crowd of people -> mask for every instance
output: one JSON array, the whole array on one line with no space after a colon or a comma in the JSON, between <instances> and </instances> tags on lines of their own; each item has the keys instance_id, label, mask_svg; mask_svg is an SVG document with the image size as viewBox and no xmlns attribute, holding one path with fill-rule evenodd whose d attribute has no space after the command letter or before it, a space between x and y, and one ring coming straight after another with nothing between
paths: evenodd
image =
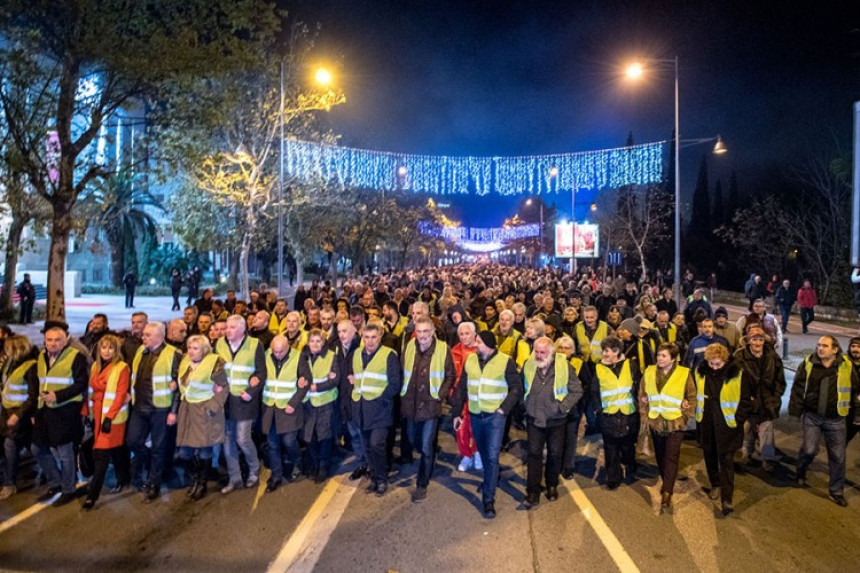
<instances>
[{"instance_id":1,"label":"crowd of people","mask_svg":"<svg viewBox=\"0 0 860 573\"><path fill-rule=\"evenodd\" d=\"M639 461L655 455L661 481L660 512L671 513L682 444L693 423L706 465L709 495L723 516L733 512L734 466L738 450L745 465L757 455L765 471L775 471L781 463L774 445L774 422L779 416L787 385L779 350L784 324L768 313L762 297L752 301L749 312L732 324L724 307L713 308L707 289L695 289L679 305L669 285L651 285L619 277L603 281L588 271L574 277L552 269L537 270L489 265L457 265L346 279L338 290L327 281L299 287L291 302L262 285L242 301L230 290L222 301L208 288L172 322L150 322L144 312L134 312L128 329L111 329L107 315L95 314L82 338L70 337L66 323L49 320L44 323L44 349L37 349L26 337L3 330L1 435L4 439L1 500L15 494L20 451L31 449L46 485L43 498L60 507L75 499L78 469L90 477L83 508L95 508L112 463L115 477L113 494L136 486L146 504L157 500L168 476L182 476L189 500L201 500L225 467L220 494L259 486L262 463L271 470L266 493L305 477L324 483L342 451L351 452L356 463L349 480L367 479L367 493L386 495L391 467L418 462L412 502L427 500L436 464L440 420L450 414L461 459L457 470L483 472L481 491L484 517L494 518L501 452L512 444L512 427L525 431L527 480L523 501L528 508L558 498L560 479L572 479L584 460L577 457L579 430L602 436L605 485L610 491L640 479ZM802 420L803 441L794 476L801 487L823 436L827 446L830 499L845 507L845 447L856 431L860 360L860 338L852 338L845 353L836 337L824 335L798 369L788 401L789 414Z\"/></svg>"}]
</instances>

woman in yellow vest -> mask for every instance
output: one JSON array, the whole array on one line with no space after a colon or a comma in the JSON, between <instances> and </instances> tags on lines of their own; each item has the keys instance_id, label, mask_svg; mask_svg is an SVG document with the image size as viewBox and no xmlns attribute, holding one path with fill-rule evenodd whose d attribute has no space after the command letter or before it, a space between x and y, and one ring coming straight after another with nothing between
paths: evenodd
<instances>
[{"instance_id":1,"label":"woman in yellow vest","mask_svg":"<svg viewBox=\"0 0 860 573\"><path fill-rule=\"evenodd\" d=\"M93 448L94 466L93 475L89 483L87 498L83 505L84 509L89 510L93 508L100 495L109 463L113 460L117 481L116 487L110 491L118 493L131 483L129 454L124 444L126 423L128 416L128 407L130 372L128 365L122 360L120 340L114 335L108 333L99 340L96 360L92 366L90 379L89 414L93 422L94 441Z\"/></svg>"},{"instance_id":2,"label":"woman in yellow vest","mask_svg":"<svg viewBox=\"0 0 860 573\"><path fill-rule=\"evenodd\" d=\"M332 428L335 404L337 404L339 379L337 369L337 364L334 359L335 353L326 346L325 335L322 330L314 328L308 334L308 343L302 355L298 374L310 383L304 404L303 441L308 444L315 481L319 484L328 478L328 467L332 446Z\"/></svg>"},{"instance_id":3,"label":"woman in yellow vest","mask_svg":"<svg viewBox=\"0 0 860 573\"><path fill-rule=\"evenodd\" d=\"M694 413L696 390L690 370L678 364L679 349L674 343L663 343L657 348L656 365L648 366L645 370L639 392L640 407L654 443L657 462L662 481L661 492L661 513L671 512L671 500L678 471L681 446L687 426Z\"/></svg>"},{"instance_id":4,"label":"woman in yellow vest","mask_svg":"<svg viewBox=\"0 0 860 573\"><path fill-rule=\"evenodd\" d=\"M697 393L696 418L699 430L699 438L703 449L707 473L711 486L709 497L713 500L722 499L722 516L728 516L733 510L732 502L734 483L734 455L742 445L745 421L751 405L751 392L742 370L733 362L729 362L728 350L722 344L711 344L705 349L703 362L696 368L695 377Z\"/></svg>"},{"instance_id":5,"label":"woman in yellow vest","mask_svg":"<svg viewBox=\"0 0 860 573\"><path fill-rule=\"evenodd\" d=\"M600 405L600 426L603 437L607 488L615 490L622 482L622 463L625 467L628 482L632 481L636 469L635 456L635 444L639 426L639 416L636 406L640 373L638 362L626 359L623 353L622 341L614 336L609 336L601 341L601 360L595 367L595 380L591 384L594 403Z\"/></svg>"},{"instance_id":6,"label":"woman in yellow vest","mask_svg":"<svg viewBox=\"0 0 860 573\"><path fill-rule=\"evenodd\" d=\"M578 441L578 431L584 412L584 400L577 401L575 406L568 412L565 431L565 442L562 460L562 467L561 474L564 479L573 479L576 463L576 452ZM564 355L579 377L582 371L583 360L576 355L576 347L575 340L570 336L564 335L555 342L555 351ZM589 389L583 386L583 396L588 395ZM581 379L582 384L586 383Z\"/></svg>"},{"instance_id":7,"label":"woman in yellow vest","mask_svg":"<svg viewBox=\"0 0 860 573\"><path fill-rule=\"evenodd\" d=\"M207 337L202 335L193 335L187 341L187 353L181 360L178 371L180 402L177 420L177 443L180 458L184 463L188 484L187 496L194 501L201 499L207 494L207 480L212 464L214 446L222 442L225 436L225 404L227 400L229 382L224 368L225 362L218 354L214 353Z\"/></svg>"},{"instance_id":8,"label":"woman in yellow vest","mask_svg":"<svg viewBox=\"0 0 860 573\"><path fill-rule=\"evenodd\" d=\"M0 409L0 436L3 440L3 448L0 454L3 458L3 463L0 467L0 486L0 500L9 498L17 492L16 482L19 452L23 436L29 432L31 414L37 403L39 382L36 367L36 358L38 353L27 337L18 335L12 335L4 340L0 386L0 395L2 395L2 409Z\"/></svg>"}]
</instances>

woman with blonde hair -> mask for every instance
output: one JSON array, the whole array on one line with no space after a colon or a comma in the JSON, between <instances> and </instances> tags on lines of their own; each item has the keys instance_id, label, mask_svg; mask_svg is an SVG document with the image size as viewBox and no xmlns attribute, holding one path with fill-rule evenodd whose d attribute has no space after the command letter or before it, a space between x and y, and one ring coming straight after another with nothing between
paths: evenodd
<instances>
[{"instance_id":1,"label":"woman with blonde hair","mask_svg":"<svg viewBox=\"0 0 860 573\"><path fill-rule=\"evenodd\" d=\"M16 482L19 451L22 439L26 436L30 426L30 412L37 403L39 383L35 365L37 352L26 336L12 335L4 339L2 359L2 369L0 369L0 396L2 396L2 409L0 409L0 436L3 440L3 447L0 451L4 463L0 464L0 500L9 498L17 492Z\"/></svg>"},{"instance_id":2,"label":"woman with blonde hair","mask_svg":"<svg viewBox=\"0 0 860 573\"><path fill-rule=\"evenodd\" d=\"M193 502L201 499L207 494L207 481L212 462L214 445L223 442L225 431L225 417L224 406L227 400L228 379L224 369L224 360L212 350L209 340L201 335L190 336L187 342L187 353L181 360L178 373L179 379L180 402L177 421L177 444L180 458L184 464L189 486L186 494Z\"/></svg>"},{"instance_id":3,"label":"woman with blonde hair","mask_svg":"<svg viewBox=\"0 0 860 573\"><path fill-rule=\"evenodd\" d=\"M94 441L93 447L94 469L88 488L87 498L82 509L89 510L93 508L100 495L109 463L113 461L117 478L117 485L111 492L119 493L131 482L129 457L125 445L125 430L128 417L128 406L130 370L127 364L122 360L120 339L112 334L106 334L99 340L96 359L91 368L89 388L89 414L93 421Z\"/></svg>"}]
</instances>

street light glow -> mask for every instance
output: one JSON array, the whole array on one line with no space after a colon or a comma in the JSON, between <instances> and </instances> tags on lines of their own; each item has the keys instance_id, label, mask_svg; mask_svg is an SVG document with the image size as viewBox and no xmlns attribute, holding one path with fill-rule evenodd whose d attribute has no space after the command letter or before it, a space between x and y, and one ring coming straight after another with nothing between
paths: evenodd
<instances>
[{"instance_id":1,"label":"street light glow","mask_svg":"<svg viewBox=\"0 0 860 573\"><path fill-rule=\"evenodd\" d=\"M642 76L644 71L641 63L636 62L628 66L626 70L626 76L630 79L638 79Z\"/></svg>"},{"instance_id":2,"label":"street light glow","mask_svg":"<svg viewBox=\"0 0 860 573\"><path fill-rule=\"evenodd\" d=\"M397 171L399 177L404 177L407 175L407 168L404 166L400 166Z\"/></svg>"},{"instance_id":3,"label":"street light glow","mask_svg":"<svg viewBox=\"0 0 860 573\"><path fill-rule=\"evenodd\" d=\"M532 204L532 199L531 198L527 199L526 202L525 202L527 206L531 206Z\"/></svg>"},{"instance_id":4,"label":"street light glow","mask_svg":"<svg viewBox=\"0 0 860 573\"><path fill-rule=\"evenodd\" d=\"M332 80L332 76L330 72L325 68L320 68L316 69L315 76L315 81L319 84L323 86L328 86Z\"/></svg>"},{"instance_id":5,"label":"street light glow","mask_svg":"<svg viewBox=\"0 0 860 573\"><path fill-rule=\"evenodd\" d=\"M559 171L557 167L552 167L551 169L550 167L549 173L550 177L554 178L558 176Z\"/></svg>"}]
</instances>

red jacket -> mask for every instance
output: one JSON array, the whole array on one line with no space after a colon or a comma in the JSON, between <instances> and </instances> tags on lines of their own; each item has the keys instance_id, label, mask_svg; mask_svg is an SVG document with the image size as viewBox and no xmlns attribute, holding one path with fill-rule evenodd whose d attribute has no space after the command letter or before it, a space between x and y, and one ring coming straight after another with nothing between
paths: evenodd
<instances>
[{"instance_id":1,"label":"red jacket","mask_svg":"<svg viewBox=\"0 0 860 573\"><path fill-rule=\"evenodd\" d=\"M451 349L451 353L457 375L456 379L450 393L452 396L456 389L461 377L462 369L468 356L475 353L477 351L477 347L470 348L464 347L462 343L459 343Z\"/></svg>"},{"instance_id":2,"label":"red jacket","mask_svg":"<svg viewBox=\"0 0 860 573\"><path fill-rule=\"evenodd\" d=\"M813 308L817 303L817 295L815 289L812 287L801 287L798 291L797 300L798 306L804 308Z\"/></svg>"}]
</instances>

